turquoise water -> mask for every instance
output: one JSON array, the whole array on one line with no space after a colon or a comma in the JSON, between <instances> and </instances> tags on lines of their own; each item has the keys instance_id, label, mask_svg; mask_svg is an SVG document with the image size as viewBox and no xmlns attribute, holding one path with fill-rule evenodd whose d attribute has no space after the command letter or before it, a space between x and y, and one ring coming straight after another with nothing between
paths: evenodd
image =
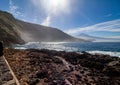
<instances>
[{"instance_id":1,"label":"turquoise water","mask_svg":"<svg viewBox=\"0 0 120 85\"><path fill-rule=\"evenodd\" d=\"M17 49L32 49L30 48L39 49L47 49L61 51L73 51L77 52L86 51L90 53L98 53L107 54L115 56L120 56L120 42L94 42L78 43L77 42L75 43L58 42L46 42L48 43L44 42L40 43L41 42L30 42L28 43L27 43L23 45L15 45L14 47Z\"/></svg>"}]
</instances>

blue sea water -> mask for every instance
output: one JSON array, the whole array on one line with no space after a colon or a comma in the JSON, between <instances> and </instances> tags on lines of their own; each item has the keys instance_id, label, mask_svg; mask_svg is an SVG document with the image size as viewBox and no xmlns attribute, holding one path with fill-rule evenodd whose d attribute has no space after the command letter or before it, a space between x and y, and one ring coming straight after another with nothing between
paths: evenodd
<instances>
[{"instance_id":1,"label":"blue sea water","mask_svg":"<svg viewBox=\"0 0 120 85\"><path fill-rule=\"evenodd\" d=\"M47 49L61 51L73 51L77 52L86 51L93 54L97 53L104 54L108 54L113 56L117 56L120 57L120 42L89 42L83 43L85 42L81 43L83 42L80 43L76 42L77 43L73 42L75 43L71 42L73 43L59 42L41 42L43 43L39 42L31 42L27 43L23 45L15 45L14 47L17 49L33 49L31 48L38 49Z\"/></svg>"}]
</instances>

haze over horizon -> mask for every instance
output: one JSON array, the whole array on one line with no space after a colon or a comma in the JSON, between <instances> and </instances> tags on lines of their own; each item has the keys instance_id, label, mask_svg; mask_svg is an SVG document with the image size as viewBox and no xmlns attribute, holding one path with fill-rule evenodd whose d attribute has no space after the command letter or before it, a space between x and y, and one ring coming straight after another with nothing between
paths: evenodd
<instances>
[{"instance_id":1,"label":"haze over horizon","mask_svg":"<svg viewBox=\"0 0 120 85\"><path fill-rule=\"evenodd\" d=\"M0 5L0 10L7 11L11 13L18 19L34 23L43 25L57 28L71 35L76 36L82 33L84 33L93 36L109 38L120 39L120 0L48 0L50 1L46 0L1 0Z\"/></svg>"}]
</instances>

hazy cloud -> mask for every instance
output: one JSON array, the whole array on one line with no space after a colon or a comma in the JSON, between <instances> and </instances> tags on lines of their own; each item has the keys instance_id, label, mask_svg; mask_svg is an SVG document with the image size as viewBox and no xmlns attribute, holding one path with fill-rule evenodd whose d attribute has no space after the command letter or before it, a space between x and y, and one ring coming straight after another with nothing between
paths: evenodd
<instances>
[{"instance_id":1,"label":"hazy cloud","mask_svg":"<svg viewBox=\"0 0 120 85\"><path fill-rule=\"evenodd\" d=\"M70 29L66 31L65 32L69 34L73 34L74 35L75 34L87 32L95 32L100 31L113 32L120 32L120 19L116 19L118 20L114 20L101 23L90 26L81 28L78 28Z\"/></svg>"}]
</instances>

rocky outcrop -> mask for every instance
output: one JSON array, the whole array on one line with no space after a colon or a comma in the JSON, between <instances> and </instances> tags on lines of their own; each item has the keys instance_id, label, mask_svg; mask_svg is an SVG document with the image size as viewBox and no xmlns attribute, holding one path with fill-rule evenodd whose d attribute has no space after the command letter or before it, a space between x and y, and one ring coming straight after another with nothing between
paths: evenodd
<instances>
[{"instance_id":1,"label":"rocky outcrop","mask_svg":"<svg viewBox=\"0 0 120 85\"><path fill-rule=\"evenodd\" d=\"M16 75L21 84L22 85L26 84L31 85L119 85L120 81L120 58L107 55L96 54L94 55L90 54L86 52L77 53L73 52L58 51L42 49L43 50L37 50L33 49L27 50L22 50L6 49L4 53L5 53L5 56Z\"/></svg>"}]
</instances>

